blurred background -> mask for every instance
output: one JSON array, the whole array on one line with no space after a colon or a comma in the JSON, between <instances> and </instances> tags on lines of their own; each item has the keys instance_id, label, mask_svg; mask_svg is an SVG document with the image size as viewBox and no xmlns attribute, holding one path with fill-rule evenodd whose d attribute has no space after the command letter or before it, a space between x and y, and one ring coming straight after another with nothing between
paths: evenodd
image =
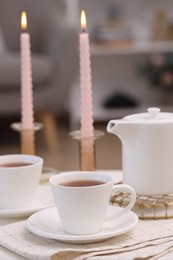
<instances>
[{"instance_id":1,"label":"blurred background","mask_svg":"<svg viewBox=\"0 0 173 260\"><path fill-rule=\"evenodd\" d=\"M104 136L96 141L96 164L98 169L121 169L121 142L116 136L106 133L106 127L109 120L123 117L130 114L141 112L146 112L148 107L155 106L160 107L162 111L173 112L173 15L171 11L173 4L171 0L146 1L142 0L87 0L36 0L0 0L0 129L0 154L15 153L20 153L20 133L11 129L12 122L21 122L20 71L20 36L21 32L20 23L21 11L26 10L28 21L27 30L31 38L32 69L34 107L34 121L43 123L43 128L36 133L36 153L44 158L46 166L52 167L62 170L70 170L79 169L79 142L71 138L69 132L80 129L80 95L79 72L79 36L81 32L80 25L80 12L84 8L87 18L87 30L90 36L93 97L94 128L105 132Z\"/></svg>"}]
</instances>

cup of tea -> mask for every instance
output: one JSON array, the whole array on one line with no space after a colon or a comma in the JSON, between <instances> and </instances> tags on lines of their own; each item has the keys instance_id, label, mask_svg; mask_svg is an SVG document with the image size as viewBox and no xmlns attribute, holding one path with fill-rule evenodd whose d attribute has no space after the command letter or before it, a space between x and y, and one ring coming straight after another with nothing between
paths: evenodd
<instances>
[{"instance_id":1,"label":"cup of tea","mask_svg":"<svg viewBox=\"0 0 173 260\"><path fill-rule=\"evenodd\" d=\"M19 154L13 154L9 155L1 155L0 158L0 209L20 209L32 207L33 205L41 175L43 164L43 158L33 155Z\"/></svg>"},{"instance_id":2,"label":"cup of tea","mask_svg":"<svg viewBox=\"0 0 173 260\"><path fill-rule=\"evenodd\" d=\"M53 176L49 179L53 195L58 212L64 231L70 234L77 235L87 235L96 233L100 231L104 220L111 196L117 192L124 191L130 193L130 201L128 205L124 208L117 212L110 218L115 218L126 213L128 211L134 206L136 199L136 194L133 188L127 185L123 184L118 185L114 185L112 177L97 172L75 171L73 172L64 172L57 175Z\"/></svg>"}]
</instances>

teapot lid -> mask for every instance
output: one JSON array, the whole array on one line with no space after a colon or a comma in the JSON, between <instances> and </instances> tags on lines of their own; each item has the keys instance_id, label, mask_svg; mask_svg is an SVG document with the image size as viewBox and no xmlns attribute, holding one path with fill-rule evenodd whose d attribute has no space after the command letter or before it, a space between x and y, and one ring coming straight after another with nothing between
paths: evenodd
<instances>
[{"instance_id":1,"label":"teapot lid","mask_svg":"<svg viewBox=\"0 0 173 260\"><path fill-rule=\"evenodd\" d=\"M129 115L124 117L124 119L132 121L137 121L143 123L160 123L173 122L173 113L167 112L160 112L161 109L156 107L151 107L146 110L149 112L145 113L140 113Z\"/></svg>"}]
</instances>

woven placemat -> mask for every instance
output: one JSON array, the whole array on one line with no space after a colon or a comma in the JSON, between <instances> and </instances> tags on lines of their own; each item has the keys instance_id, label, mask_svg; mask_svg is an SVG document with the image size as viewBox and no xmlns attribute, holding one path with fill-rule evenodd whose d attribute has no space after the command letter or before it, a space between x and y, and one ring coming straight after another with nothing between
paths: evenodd
<instances>
[{"instance_id":1,"label":"woven placemat","mask_svg":"<svg viewBox=\"0 0 173 260\"><path fill-rule=\"evenodd\" d=\"M135 205L132 210L133 211L138 215L139 219L143 220L147 220L166 219L173 218L173 194L166 194L164 195L148 195L150 196L144 195L137 195ZM129 202L130 198L130 194L126 192L121 192L111 197L110 204L115 205L122 207L126 206Z\"/></svg>"}]
</instances>

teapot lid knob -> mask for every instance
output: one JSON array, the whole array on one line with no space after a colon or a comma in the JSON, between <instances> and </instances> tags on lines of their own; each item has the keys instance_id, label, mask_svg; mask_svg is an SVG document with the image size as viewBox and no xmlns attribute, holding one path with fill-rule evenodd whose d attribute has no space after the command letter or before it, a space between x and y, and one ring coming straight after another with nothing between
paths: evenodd
<instances>
[{"instance_id":1,"label":"teapot lid knob","mask_svg":"<svg viewBox=\"0 0 173 260\"><path fill-rule=\"evenodd\" d=\"M156 119L160 111L160 108L155 107L151 107L147 109L149 114L149 118L154 119L155 117Z\"/></svg>"}]
</instances>

